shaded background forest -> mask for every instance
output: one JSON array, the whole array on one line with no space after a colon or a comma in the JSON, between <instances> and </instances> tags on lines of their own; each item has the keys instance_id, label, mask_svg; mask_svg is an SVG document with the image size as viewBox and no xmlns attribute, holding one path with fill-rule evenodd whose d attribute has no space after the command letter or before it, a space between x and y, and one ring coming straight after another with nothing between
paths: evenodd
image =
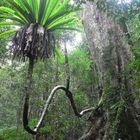
<instances>
[{"instance_id":1,"label":"shaded background forest","mask_svg":"<svg viewBox=\"0 0 140 140\"><path fill-rule=\"evenodd\" d=\"M43 109L43 107L53 87L57 85L65 85L67 74L65 60L65 47L67 48L70 71L70 90L72 91L78 110L86 109L92 106L96 106L101 96L100 74L98 71L98 64L96 60L93 56L94 51L92 49L90 40L87 34L92 37L87 30L90 25L87 25L86 21L90 24L88 20L83 19L81 10L78 14L83 22L82 32L80 34L76 32L69 32L55 33L56 45L56 52L55 57L50 58L46 61L38 60L34 67L33 75L32 94L30 98L30 109L29 107L30 126L34 127ZM22 125L22 119L23 101L25 94L26 86L26 77L28 66L28 62L11 61L12 55L8 47L8 38L0 40L0 140L15 140L13 139L21 140L32 140L33 136L24 131ZM139 90L140 84L140 42L140 0L132 0L132 2L124 1L121 4L121 1L117 2L111 0L107 3L101 0L96 2L99 11L107 11L108 16L122 27L125 38L125 43L129 45L133 55L125 66L125 70L133 69L131 74L127 74L127 79L129 79L132 75L133 79L131 82L133 87L133 92L128 91L128 95L124 97L133 95L135 99L134 104L139 111L139 104L140 94ZM44 121L41 130L51 140L77 140L89 131L94 121L89 119L92 115L92 113L87 113L83 118L78 118L75 116L67 98L64 93L59 91L55 96ZM121 119L119 115L120 107L122 110L122 103L118 97L118 94L112 94L110 88L111 87L106 81L104 96L103 95L104 106L103 108L108 111L108 114L112 117L110 128L114 135L120 131L115 129L120 128L118 123ZM84 6L89 4L94 6L94 2L90 1L86 2L79 2L81 7L85 10L87 10ZM123 99L123 106L127 110L129 107L127 100ZM134 139L133 135L128 138L131 140L140 139L136 136L140 134L139 130ZM108 71L105 74L105 79L107 82L110 76ZM105 55L105 58L109 60L111 64L110 57L110 53ZM136 121L140 122L140 114L136 113L137 116ZM113 69L113 65L106 65L112 69ZM78 41L80 37L77 37L77 33L82 38ZM1 28L1 33L6 28ZM110 31L109 34L114 34L116 33ZM97 23L101 19L96 19ZM95 35L95 39L99 36ZM120 77L123 77L122 72ZM96 46L96 40L94 45ZM94 138L88 138L92 140ZM126 125L127 128L129 125ZM130 131L126 131L126 133Z\"/></svg>"}]
</instances>

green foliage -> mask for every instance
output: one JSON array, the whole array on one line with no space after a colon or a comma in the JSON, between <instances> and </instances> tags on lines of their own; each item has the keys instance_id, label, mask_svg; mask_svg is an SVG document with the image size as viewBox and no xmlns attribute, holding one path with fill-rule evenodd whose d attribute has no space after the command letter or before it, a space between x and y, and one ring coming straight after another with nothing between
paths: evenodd
<instances>
[{"instance_id":1,"label":"green foliage","mask_svg":"<svg viewBox=\"0 0 140 140\"><path fill-rule=\"evenodd\" d=\"M35 126L38 120L34 118L30 120L29 123L29 124L31 127L32 128Z\"/></svg>"},{"instance_id":2,"label":"green foliage","mask_svg":"<svg viewBox=\"0 0 140 140\"><path fill-rule=\"evenodd\" d=\"M32 138L33 137L29 136L27 138L24 131L21 127L18 128L14 127L10 127L12 128L2 129L0 131L0 140L13 140L14 139L19 140L23 140L24 137L25 139L26 136L26 138L26 140L32 140Z\"/></svg>"},{"instance_id":3,"label":"green foliage","mask_svg":"<svg viewBox=\"0 0 140 140\"><path fill-rule=\"evenodd\" d=\"M133 56L128 65L127 64L127 68L132 69L133 69L131 74L133 74L134 81L133 79L133 84L139 89L140 85L140 77L139 79L140 71L140 26L139 28L140 21L140 17L139 19L140 15L139 11L140 9L140 2L139 0L136 0L132 1L130 5L127 8L127 12L129 19L128 17L127 23L128 31L130 35L130 39L132 43L131 49L132 47ZM137 95L139 100L140 98L140 94L139 90L138 90L136 90ZM128 78L131 78L132 76L130 75L129 74Z\"/></svg>"},{"instance_id":4,"label":"green foliage","mask_svg":"<svg viewBox=\"0 0 140 140\"><path fill-rule=\"evenodd\" d=\"M89 78L89 74L88 72L90 69L91 61L88 57L88 52L86 50L79 48L76 49L76 50L69 55L69 59L70 59L69 63L71 68L72 68L72 72L73 74L79 76L83 76L79 78L82 80L83 78L86 82L87 79L87 82Z\"/></svg>"},{"instance_id":5,"label":"green foliage","mask_svg":"<svg viewBox=\"0 0 140 140\"><path fill-rule=\"evenodd\" d=\"M19 0L13 0L15 1L7 0L2 1L6 4L5 6L1 6L0 8L1 16L0 14L0 19L5 20L10 20L10 22L1 22L0 25L1 27L14 25L15 26L21 26L19 27L26 25L26 24L37 23L43 26L49 31L53 31L57 29L72 29L72 26L76 24L78 20L75 16L75 13L73 13L79 9L69 4L70 0L66 0L62 1L58 0L34 0L36 1L30 0L23 0L25 1ZM15 28L14 29L0 33L0 38L2 38L8 35L12 34L17 31Z\"/></svg>"},{"instance_id":6,"label":"green foliage","mask_svg":"<svg viewBox=\"0 0 140 140\"><path fill-rule=\"evenodd\" d=\"M3 128L16 124L16 116L15 118L17 111L15 109L16 107L18 111L19 103L19 99L21 95L18 93L22 93L23 88L22 87L23 78L21 78L21 74L18 69L15 68L10 66L6 66L8 67L2 67L0 70L0 93L1 111L0 128L0 129ZM5 118L9 118L8 120ZM17 74L18 71L18 76Z\"/></svg>"}]
</instances>

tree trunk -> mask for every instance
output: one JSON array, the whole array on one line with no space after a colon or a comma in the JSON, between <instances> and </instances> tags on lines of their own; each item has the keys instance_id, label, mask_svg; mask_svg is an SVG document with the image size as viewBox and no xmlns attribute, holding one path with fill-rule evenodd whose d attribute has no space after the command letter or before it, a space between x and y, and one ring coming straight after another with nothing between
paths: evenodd
<instances>
[{"instance_id":1,"label":"tree trunk","mask_svg":"<svg viewBox=\"0 0 140 140\"><path fill-rule=\"evenodd\" d=\"M23 126L25 130L33 134L35 133L29 128L28 124L28 120L29 114L28 116L29 108L29 98L31 94L32 90L32 78L34 63L34 58L29 58L29 65L27 79L27 84L25 96L23 108Z\"/></svg>"},{"instance_id":2,"label":"tree trunk","mask_svg":"<svg viewBox=\"0 0 140 140\"><path fill-rule=\"evenodd\" d=\"M83 23L89 44L92 57L95 62L98 71L99 81L99 94L101 95L98 97L103 99L102 115L96 117L91 119L92 123L91 128L88 133L80 139L95 140L116 140L120 139L125 140L125 139L130 140L138 140L140 137L140 122L138 117L135 116L139 115L137 109L135 103L135 90L132 75L132 69L126 69L126 65L131 57L132 57L132 53L129 45L126 38L123 28L119 22L108 16L107 10L105 11L98 8L97 3L101 0L96 0L92 1L87 1L84 7L83 18Z\"/></svg>"}]
</instances>

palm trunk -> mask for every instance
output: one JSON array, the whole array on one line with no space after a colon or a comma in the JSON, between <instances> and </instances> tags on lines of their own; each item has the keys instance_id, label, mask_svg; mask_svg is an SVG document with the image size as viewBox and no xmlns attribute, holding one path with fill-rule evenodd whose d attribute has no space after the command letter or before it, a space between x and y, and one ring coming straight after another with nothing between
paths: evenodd
<instances>
[{"instance_id":1,"label":"palm trunk","mask_svg":"<svg viewBox=\"0 0 140 140\"><path fill-rule=\"evenodd\" d=\"M29 58L29 65L27 79L27 85L26 90L24 103L23 110L23 123L24 129L30 133L34 134L34 131L31 130L28 125L28 117L29 103L29 96L31 95L32 89L32 78L34 63L34 58Z\"/></svg>"}]
</instances>

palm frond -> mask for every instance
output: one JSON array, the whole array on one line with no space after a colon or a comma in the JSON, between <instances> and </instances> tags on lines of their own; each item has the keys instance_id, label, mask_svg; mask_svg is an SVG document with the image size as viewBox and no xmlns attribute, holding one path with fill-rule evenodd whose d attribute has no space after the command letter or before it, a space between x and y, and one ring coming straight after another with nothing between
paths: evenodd
<instances>
[{"instance_id":1,"label":"palm frond","mask_svg":"<svg viewBox=\"0 0 140 140\"><path fill-rule=\"evenodd\" d=\"M0 14L0 19L3 20L7 19L8 20L17 21L15 23L17 22L22 25L25 25L25 22L21 19L15 16L13 16L9 14L10 15L6 14ZM18 24L14 24L16 25Z\"/></svg>"},{"instance_id":2,"label":"palm frond","mask_svg":"<svg viewBox=\"0 0 140 140\"><path fill-rule=\"evenodd\" d=\"M75 24L75 23L77 20L77 18L69 17L71 18L63 19L65 18L52 22L49 26L48 24L48 29L52 29L50 30L54 29L53 30L57 27L61 27L65 25L69 26L71 24Z\"/></svg>"},{"instance_id":3,"label":"palm frond","mask_svg":"<svg viewBox=\"0 0 140 140\"><path fill-rule=\"evenodd\" d=\"M0 12L2 13L1 17L1 19L3 14L6 19L5 15L9 16L8 18L8 20L10 16L15 18L13 18L13 20L16 19L16 21L20 21L19 22L24 24L37 23L50 29L50 27L54 27L51 25L58 22L59 24L61 19L62 20L61 22L67 23L68 19L75 16L73 13L78 10L78 8L74 8L71 6L69 6L69 4L70 0L63 0L65 1L57 0L12 0L14 1L8 0L3 0L5 3L9 5L9 7L4 6L0 7ZM61 24L61 26L64 25L66 24ZM58 23L57 25L59 25Z\"/></svg>"},{"instance_id":4,"label":"palm frond","mask_svg":"<svg viewBox=\"0 0 140 140\"><path fill-rule=\"evenodd\" d=\"M5 32L0 33L0 39L4 38L17 32L17 30L10 29L12 30L3 31Z\"/></svg>"},{"instance_id":5,"label":"palm frond","mask_svg":"<svg viewBox=\"0 0 140 140\"><path fill-rule=\"evenodd\" d=\"M61 17L61 19L64 18L66 19L67 18L70 16L73 17L75 17L75 12L79 10L79 8L73 8L75 9L72 8L68 9L67 9L60 11L54 15L50 16L46 22L45 25L46 26L53 22L54 22L55 19L55 21L60 19Z\"/></svg>"},{"instance_id":6,"label":"palm frond","mask_svg":"<svg viewBox=\"0 0 140 140\"><path fill-rule=\"evenodd\" d=\"M19 25L20 27L21 24L17 22L0 22L0 27L8 26L13 25Z\"/></svg>"},{"instance_id":7,"label":"palm frond","mask_svg":"<svg viewBox=\"0 0 140 140\"><path fill-rule=\"evenodd\" d=\"M48 2L45 8L45 12L47 12L43 14L45 14L43 20L42 18L42 23L44 26L46 22L53 11L57 6L60 2L60 0L56 0L52 1L52 0Z\"/></svg>"},{"instance_id":8,"label":"palm frond","mask_svg":"<svg viewBox=\"0 0 140 140\"><path fill-rule=\"evenodd\" d=\"M35 19L31 17L33 16L29 16L31 15L27 13L26 9L23 8L25 7L20 7L19 3L15 2L17 1L5 0L6 3L12 8L13 8L14 12L15 10L15 15L16 13L18 17L19 17L27 23L31 23L31 21L34 22L33 20Z\"/></svg>"},{"instance_id":9,"label":"palm frond","mask_svg":"<svg viewBox=\"0 0 140 140\"><path fill-rule=\"evenodd\" d=\"M38 17L38 23L41 23L41 21L43 17L46 5L46 2L49 0L41 0L39 4L39 8Z\"/></svg>"}]
</instances>

